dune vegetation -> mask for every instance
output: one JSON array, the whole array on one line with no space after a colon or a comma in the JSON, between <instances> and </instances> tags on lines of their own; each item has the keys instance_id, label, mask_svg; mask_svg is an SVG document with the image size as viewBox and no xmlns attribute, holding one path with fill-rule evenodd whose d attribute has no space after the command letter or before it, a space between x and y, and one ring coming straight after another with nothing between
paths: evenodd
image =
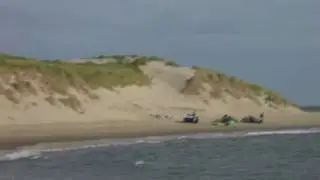
<instances>
[{"instance_id":1,"label":"dune vegetation","mask_svg":"<svg viewBox=\"0 0 320 180\"><path fill-rule=\"evenodd\" d=\"M211 97L218 99L223 99L225 94L228 94L237 99L244 98L248 98L250 99L259 105L261 105L261 101L259 101L258 97L263 97L266 104L267 103L272 103L276 105L292 105L297 106L282 97L277 93L271 90L263 88L263 87L256 84L253 84L243 80L237 78L233 76L229 76L211 69L202 68L195 66L191 67L195 70L195 74L190 78L186 80L186 85L181 91L182 93L192 95L199 95L202 91L206 91L205 84L210 87L210 93Z\"/></svg>"},{"instance_id":2,"label":"dune vegetation","mask_svg":"<svg viewBox=\"0 0 320 180\"><path fill-rule=\"evenodd\" d=\"M94 94L90 93L90 90L99 88L100 87L111 89L115 87L122 87L130 85L136 85L141 86L150 84L150 79L139 69L140 61L133 61L129 63L112 62L108 63L98 64L90 62L78 63L72 63L60 60L39 60L32 58L4 54L0 54L0 73L1 79L0 90L0 94L4 95L7 99L17 104L18 104L21 98L19 94L26 95L31 94L36 95L39 93L37 89L41 88L41 91L47 94L54 94L54 93L67 96L57 99L51 96L45 98L46 101L53 105L59 102L73 109L77 109L80 105L79 99L67 92L70 87L87 94L90 98L97 99L98 97ZM15 77L14 81L11 77Z\"/></svg>"},{"instance_id":3,"label":"dune vegetation","mask_svg":"<svg viewBox=\"0 0 320 180\"><path fill-rule=\"evenodd\" d=\"M114 60L119 63L125 63L132 62L137 65L145 65L149 62L153 61L157 61L162 62L169 66L175 67L179 67L180 65L175 62L171 60L167 60L163 58L156 56L147 56L129 55L101 55L97 56L91 57L91 59L110 59Z\"/></svg>"},{"instance_id":4,"label":"dune vegetation","mask_svg":"<svg viewBox=\"0 0 320 180\"><path fill-rule=\"evenodd\" d=\"M129 63L112 62L108 63L98 64L90 62L80 63L70 63L66 61L58 60L38 60L31 58L1 54L0 57L0 72L2 79L8 79L8 75L13 73L18 74L22 77L31 77L36 78L36 76L40 76L42 82L46 84L49 88L58 93L64 94L69 86L77 88L83 88L87 87L94 88L102 87L110 89L116 86L123 86L135 84L136 85L145 85L150 82L147 76L139 69L139 65L136 61ZM20 84L16 86L22 85Z\"/></svg>"},{"instance_id":5,"label":"dune vegetation","mask_svg":"<svg viewBox=\"0 0 320 180\"><path fill-rule=\"evenodd\" d=\"M77 97L67 92L70 87L82 92L93 99L99 99L99 97L90 91L98 88L105 88L111 90L115 87L123 87L132 85L143 86L150 85L151 79L139 68L151 61L159 61L165 63L166 66L179 67L177 63L154 56L138 56L134 55L106 56L102 55L88 59L95 61L86 61L78 62L59 60L38 60L33 58L17 56L6 54L0 54L0 75L1 79L0 90L0 94L4 95L9 100L17 104L20 102L21 97L16 94L30 94L37 95L40 89L43 93L52 95L45 97L45 100L53 106L59 103L69 107L75 110L80 110L81 104ZM208 84L211 88L210 93L212 98L221 99L225 94L229 94L235 98L247 97L259 104L257 97L262 96L268 101L272 102L277 105L293 105L273 91L265 89L258 85L249 83L232 76L228 76L213 70L197 67L192 67L195 71L194 76L186 80L185 86L180 92L187 95L196 95L205 89L204 84ZM52 94L58 94L63 95L66 97L55 98ZM105 59L112 59L113 61L104 62ZM102 61L102 63L95 63L98 61ZM16 78L12 80L13 75Z\"/></svg>"}]
</instances>

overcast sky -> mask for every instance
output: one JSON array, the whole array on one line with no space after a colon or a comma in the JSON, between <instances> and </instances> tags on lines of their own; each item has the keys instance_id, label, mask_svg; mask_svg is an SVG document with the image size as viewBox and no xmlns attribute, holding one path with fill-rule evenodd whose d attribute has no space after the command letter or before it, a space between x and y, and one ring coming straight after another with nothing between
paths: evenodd
<instances>
[{"instance_id":1,"label":"overcast sky","mask_svg":"<svg viewBox=\"0 0 320 180\"><path fill-rule=\"evenodd\" d=\"M273 88L282 94L300 104L320 104L320 0L171 0L45 0L0 0L0 51L46 59L86 57L102 53L128 53L144 55L156 55L171 59L186 65L195 65L210 66L229 74Z\"/></svg>"}]
</instances>

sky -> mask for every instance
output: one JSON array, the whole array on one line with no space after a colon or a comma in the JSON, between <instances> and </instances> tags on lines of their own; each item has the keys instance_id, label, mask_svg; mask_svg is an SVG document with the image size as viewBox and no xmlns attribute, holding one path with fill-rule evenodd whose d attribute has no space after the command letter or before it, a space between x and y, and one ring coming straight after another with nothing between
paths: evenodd
<instances>
[{"instance_id":1,"label":"sky","mask_svg":"<svg viewBox=\"0 0 320 180\"><path fill-rule=\"evenodd\" d=\"M196 65L210 67L275 90L289 99L301 105L320 105L320 80L320 58L320 0L196 0L89 0L0 0L0 52L5 52L35 57L43 59L72 58L87 57L100 54L122 54L155 55L170 59L184 65Z\"/></svg>"}]
</instances>

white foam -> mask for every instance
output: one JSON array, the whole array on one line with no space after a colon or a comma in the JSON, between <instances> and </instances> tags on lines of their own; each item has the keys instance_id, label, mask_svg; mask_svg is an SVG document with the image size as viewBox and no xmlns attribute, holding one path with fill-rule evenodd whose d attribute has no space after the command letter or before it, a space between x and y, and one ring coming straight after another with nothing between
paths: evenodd
<instances>
[{"instance_id":1,"label":"white foam","mask_svg":"<svg viewBox=\"0 0 320 180\"><path fill-rule=\"evenodd\" d=\"M220 138L241 137L256 136L260 136L286 134L303 134L316 133L320 133L320 128L312 128L310 129L283 130L267 131L262 131L240 132L213 133L202 133L187 135L160 136L140 138L129 139L115 140L112 141L108 140L90 141L86 141L87 144L81 143L76 145L72 145L68 146L61 148L46 148L27 150L21 150L10 152L0 154L0 161L9 161L23 159L37 159L41 157L42 153L51 152L68 151L85 149L94 148L98 148L112 146L120 146L136 144L140 144L161 143L170 140L174 140L185 141L188 139L205 139ZM138 164L142 162L137 161Z\"/></svg>"},{"instance_id":2,"label":"white foam","mask_svg":"<svg viewBox=\"0 0 320 180\"><path fill-rule=\"evenodd\" d=\"M320 129L313 128L315 129L305 129L289 130L285 130L269 131L263 131L249 132L245 135L247 136L256 136L267 135L284 134L304 134L319 133L320 131Z\"/></svg>"},{"instance_id":3,"label":"white foam","mask_svg":"<svg viewBox=\"0 0 320 180\"><path fill-rule=\"evenodd\" d=\"M9 161L21 159L28 159L26 158L33 159L37 159L41 157L41 153L40 152L32 151L22 150L24 151L18 151L7 153L0 157L0 161Z\"/></svg>"},{"instance_id":4,"label":"white foam","mask_svg":"<svg viewBox=\"0 0 320 180\"><path fill-rule=\"evenodd\" d=\"M135 162L136 167L137 166L142 165L145 163L143 160L139 160Z\"/></svg>"}]
</instances>

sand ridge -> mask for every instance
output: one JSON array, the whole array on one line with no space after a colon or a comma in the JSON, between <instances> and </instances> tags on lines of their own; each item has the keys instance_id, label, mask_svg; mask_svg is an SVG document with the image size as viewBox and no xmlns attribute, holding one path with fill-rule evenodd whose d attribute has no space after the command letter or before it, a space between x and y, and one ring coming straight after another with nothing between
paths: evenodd
<instances>
[{"instance_id":1,"label":"sand ridge","mask_svg":"<svg viewBox=\"0 0 320 180\"><path fill-rule=\"evenodd\" d=\"M150 114L154 114L167 115L176 120L181 118L186 113L195 110L205 119L211 119L216 118L224 114L229 114L240 117L250 114L257 115L261 112L265 112L267 116L269 115L304 114L301 110L291 106L285 107L280 106L275 109L263 103L263 98L258 99L263 105L259 105L247 98L235 98L225 93L223 100L212 98L205 90L199 95L186 95L181 93L181 89L185 86L185 81L194 75L195 70L188 67L178 67L168 66L162 62L150 62L141 67L142 71L152 79L152 83L148 86L134 86L136 85L115 88L111 90L100 88L92 91L94 95L98 97L97 99L89 98L77 89L69 88L69 92L76 100L72 103L76 108L72 109L65 106L62 102L51 105L47 98L52 96L58 98L64 96L59 94L51 94L41 91L41 86L37 85L37 81L34 80L30 81L38 91L37 95L33 95L23 96L23 93L18 93L14 95L22 101L19 103L14 103L0 95L0 117L1 119L0 124L21 123L63 122L84 122L120 120L132 120L137 121L151 118ZM13 74L10 80L14 82L17 77Z\"/></svg>"},{"instance_id":2,"label":"sand ridge","mask_svg":"<svg viewBox=\"0 0 320 180\"><path fill-rule=\"evenodd\" d=\"M56 93L49 88L58 88L47 83L60 83L53 80L43 84L42 74L36 73L31 76L29 71L17 71L8 75L7 71L0 75L0 144L2 148L46 141L60 141L90 139L108 137L118 137L158 135L189 132L206 132L216 131L222 127L211 127L211 121L225 114L229 114L238 118L251 114L256 115L264 111L266 118L266 123L259 126L238 125L244 128L283 127L309 125L318 125L320 117L318 113L307 113L292 105L278 104L265 100L265 96L246 96L237 97L236 91L216 91L214 81L227 88L230 84L224 85L226 76L216 73L209 73L193 68L171 65L163 61L153 61L136 65L119 63L112 64L116 67L121 66L119 71L105 72L100 67L90 64L92 62L100 65L104 68L108 68L105 63L109 63L110 59L104 60L90 60L72 61L76 64L83 63L73 68L83 68L88 64L90 71L98 69L96 77L100 78L99 73L106 73L104 77L109 79L109 73L123 82L129 83L125 78L132 78L130 84L134 81L147 80L142 76L140 69L150 80L149 84L117 86L111 89L100 87L89 90L79 85L83 84L82 79L71 79L74 86L67 87L67 92ZM70 65L58 61L51 64L40 64L42 68L50 68L54 66L61 77L61 83L66 83L66 79L79 69L68 69ZM178 123L186 113L196 110L201 119L199 124L186 124ZM191 87L186 94L182 90L190 82L199 87ZM132 77L126 77L116 74L120 71L127 71ZM197 81L204 76L206 81ZM129 60L134 62L134 57ZM243 83L238 80L238 85ZM23 60L16 63L24 63ZM243 84L247 87L251 84ZM60 91L66 89L54 89ZM154 118L158 115L162 118ZM189 92L196 92L194 95ZM247 89L243 89L245 95L245 93ZM112 82L113 78L108 80Z\"/></svg>"}]
</instances>

